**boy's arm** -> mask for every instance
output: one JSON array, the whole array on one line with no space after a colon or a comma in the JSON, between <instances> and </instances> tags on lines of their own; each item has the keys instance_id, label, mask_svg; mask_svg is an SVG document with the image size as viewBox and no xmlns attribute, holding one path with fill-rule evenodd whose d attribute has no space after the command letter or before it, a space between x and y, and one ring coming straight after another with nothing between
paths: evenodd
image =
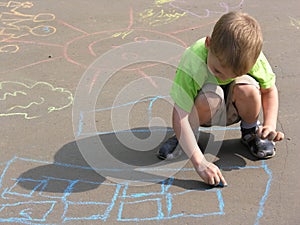
<instances>
[{"instance_id":1,"label":"boy's arm","mask_svg":"<svg viewBox=\"0 0 300 225\"><path fill-rule=\"evenodd\" d=\"M278 112L278 91L276 85L273 85L273 86L267 89L261 89L262 106L263 112L263 119L264 121L263 126L259 131L259 133L263 139L267 138L270 140L276 141L280 141L284 138L284 134L281 132L277 132L276 129L277 120Z\"/></svg>"},{"instance_id":2,"label":"boy's arm","mask_svg":"<svg viewBox=\"0 0 300 225\"><path fill-rule=\"evenodd\" d=\"M218 167L211 163L207 162L198 145L193 131L190 125L189 120L189 113L183 110L175 104L173 111L173 127L177 138L182 148L187 155L191 160L197 172L203 180L207 183L211 185L218 185L221 181L225 187L227 184Z\"/></svg>"}]
</instances>

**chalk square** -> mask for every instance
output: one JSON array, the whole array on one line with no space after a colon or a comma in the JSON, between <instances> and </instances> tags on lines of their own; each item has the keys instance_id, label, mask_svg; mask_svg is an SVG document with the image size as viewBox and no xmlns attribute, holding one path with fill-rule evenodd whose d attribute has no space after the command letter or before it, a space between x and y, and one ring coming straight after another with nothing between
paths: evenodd
<instances>
[{"instance_id":1,"label":"chalk square","mask_svg":"<svg viewBox=\"0 0 300 225\"><path fill-rule=\"evenodd\" d=\"M161 200L160 198L156 198L154 199L148 199L136 201L128 202L121 202L120 205L118 216L118 221L137 221L152 220L156 220L163 219L164 215L163 216Z\"/></svg>"},{"instance_id":2,"label":"chalk square","mask_svg":"<svg viewBox=\"0 0 300 225\"><path fill-rule=\"evenodd\" d=\"M0 205L0 222L16 222L20 223L41 222L45 222L48 215L52 212L54 207L56 203L56 201L31 201L29 202L21 202L9 204L4 204Z\"/></svg>"},{"instance_id":3,"label":"chalk square","mask_svg":"<svg viewBox=\"0 0 300 225\"><path fill-rule=\"evenodd\" d=\"M78 200L78 198L80 198L80 202L93 202L110 203L112 202L115 196L119 191L121 187L122 186L117 184L103 183L98 183L80 180L73 185L72 190L72 194L71 194L66 197L67 201L74 202L75 204ZM95 188L91 190L87 191L83 193L79 190L85 190L85 186L91 187L95 186Z\"/></svg>"},{"instance_id":4,"label":"chalk square","mask_svg":"<svg viewBox=\"0 0 300 225\"><path fill-rule=\"evenodd\" d=\"M160 185L151 185L147 186L147 192L145 192L145 190L144 186L140 187L141 186L132 186L126 185L123 191L123 193L122 197L125 198L140 198L150 196L163 195L164 189L164 184Z\"/></svg>"},{"instance_id":5,"label":"chalk square","mask_svg":"<svg viewBox=\"0 0 300 225\"><path fill-rule=\"evenodd\" d=\"M87 220L101 220L105 221L109 216L111 211L115 204L118 195L121 188L121 185L105 183L98 183L86 181L77 181L72 188L72 194L66 196L65 211L63 217L64 221L68 221L73 220L71 221L80 220L82 221ZM90 184L98 185L98 188L84 193L76 192L80 190L86 185L92 185ZM80 201L77 200L80 199Z\"/></svg>"},{"instance_id":6,"label":"chalk square","mask_svg":"<svg viewBox=\"0 0 300 225\"><path fill-rule=\"evenodd\" d=\"M66 221L76 221L82 220L80 221L95 220L106 220L109 215L110 211L110 206L108 203L94 202L67 202L66 204L65 211L63 216L63 220Z\"/></svg>"},{"instance_id":7,"label":"chalk square","mask_svg":"<svg viewBox=\"0 0 300 225\"><path fill-rule=\"evenodd\" d=\"M218 193L215 191L191 190L180 192L173 194L167 195L167 203L168 213L170 218L185 217L199 217L213 215L222 213L222 203L218 197ZM186 203L186 199L191 199L187 205ZM206 204L208 201L210 204ZM216 203L212 205L211 203Z\"/></svg>"}]
</instances>

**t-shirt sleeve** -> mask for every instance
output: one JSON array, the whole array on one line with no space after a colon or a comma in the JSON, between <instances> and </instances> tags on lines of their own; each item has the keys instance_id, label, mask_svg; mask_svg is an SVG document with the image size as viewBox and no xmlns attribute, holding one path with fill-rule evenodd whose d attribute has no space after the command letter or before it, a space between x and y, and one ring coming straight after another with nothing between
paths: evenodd
<instances>
[{"instance_id":1,"label":"t-shirt sleeve","mask_svg":"<svg viewBox=\"0 0 300 225\"><path fill-rule=\"evenodd\" d=\"M258 59L253 67L249 72L249 74L255 78L258 81L261 88L266 89L271 87L275 84L276 78L276 77L268 61L263 53L261 51L261 53L258 58Z\"/></svg>"},{"instance_id":2,"label":"t-shirt sleeve","mask_svg":"<svg viewBox=\"0 0 300 225\"><path fill-rule=\"evenodd\" d=\"M170 94L175 103L182 109L187 112L191 112L192 108L194 104L194 100L198 93L198 92L203 85L205 81L207 72L207 68L206 64L196 53L189 48L184 52L176 72L175 78L171 89Z\"/></svg>"}]
</instances>

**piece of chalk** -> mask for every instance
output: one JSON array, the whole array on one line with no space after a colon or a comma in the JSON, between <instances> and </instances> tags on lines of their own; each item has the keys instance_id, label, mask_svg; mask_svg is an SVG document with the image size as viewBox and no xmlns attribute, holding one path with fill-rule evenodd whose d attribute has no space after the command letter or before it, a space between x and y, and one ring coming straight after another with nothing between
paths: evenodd
<instances>
[{"instance_id":1,"label":"piece of chalk","mask_svg":"<svg viewBox=\"0 0 300 225\"><path fill-rule=\"evenodd\" d=\"M227 183L225 186L221 180L220 183L216 186L219 187L223 187L221 188L226 187L227 187Z\"/></svg>"}]
</instances>

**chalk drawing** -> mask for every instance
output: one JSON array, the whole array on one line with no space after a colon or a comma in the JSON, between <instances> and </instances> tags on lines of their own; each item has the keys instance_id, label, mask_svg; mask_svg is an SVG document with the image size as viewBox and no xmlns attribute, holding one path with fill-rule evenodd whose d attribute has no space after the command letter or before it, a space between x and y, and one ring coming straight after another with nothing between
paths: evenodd
<instances>
[{"instance_id":1,"label":"chalk drawing","mask_svg":"<svg viewBox=\"0 0 300 225\"><path fill-rule=\"evenodd\" d=\"M53 57L46 59L34 62L23 66L15 67L15 68L2 71L0 73L4 74L7 73L21 70L27 68L35 66L39 64L45 63L48 62L54 61L58 59L62 58L62 56L57 56L59 57ZM38 44L37 42L36 44Z\"/></svg>"},{"instance_id":2,"label":"chalk drawing","mask_svg":"<svg viewBox=\"0 0 300 225\"><path fill-rule=\"evenodd\" d=\"M147 23L151 26L158 26L163 24L167 24L171 23L176 20L184 16L186 14L184 13L179 13L175 11L177 10L169 10L167 11L163 9L147 9L140 13L141 20Z\"/></svg>"},{"instance_id":3,"label":"chalk drawing","mask_svg":"<svg viewBox=\"0 0 300 225\"><path fill-rule=\"evenodd\" d=\"M76 37L65 44L64 49L64 56L67 61L84 69L85 69L102 54L110 50L110 49L119 48L124 44L132 42L142 42L150 40L157 40L157 39L179 44L184 47L187 47L186 43L180 39L172 35L154 30L149 30L138 28L133 28L133 11L130 6L129 13L129 20L128 27L120 30L113 30L90 33L88 33L63 21L57 21L60 23L76 32L80 32L80 36ZM135 64L121 70L135 72L148 80L155 88L156 84L152 79L143 69L155 66L158 63L145 63L143 64ZM133 57L138 60L139 56L137 53L125 52L122 56L123 61L128 61L128 59ZM96 71L89 88L89 94L93 89L94 85L97 81L101 69ZM82 43L88 42L87 46L83 46ZM78 55L79 50L81 53L79 58ZM85 55L87 57L81 57L81 55ZM106 41L109 45L105 44Z\"/></svg>"},{"instance_id":4,"label":"chalk drawing","mask_svg":"<svg viewBox=\"0 0 300 225\"><path fill-rule=\"evenodd\" d=\"M296 28L298 31L300 28L300 19L296 19L296 18L290 16L289 19L290 17L290 24Z\"/></svg>"},{"instance_id":5,"label":"chalk drawing","mask_svg":"<svg viewBox=\"0 0 300 225\"><path fill-rule=\"evenodd\" d=\"M20 49L18 45L5 45L6 42L18 39L30 35L42 37L49 36L56 32L56 28L50 25L43 24L55 20L55 15L50 13L39 13L35 15L30 14L26 14L20 11L32 8L34 3L28 2L8 1L10 2L0 2L0 43L2 43L2 46L0 46L0 53L16 53Z\"/></svg>"},{"instance_id":6,"label":"chalk drawing","mask_svg":"<svg viewBox=\"0 0 300 225\"><path fill-rule=\"evenodd\" d=\"M207 2L210 4L209 8L203 8L203 2L198 6L199 2L184 0L156 0L153 7L145 10L139 14L140 20L147 24L151 26L157 26L171 23L185 16L193 16L199 18L207 18L215 15L219 16L233 10L239 10L243 7L244 0L240 0L235 4L231 2L229 3L225 2L221 2L217 5L221 10L216 10L210 9L215 7L211 6L211 2Z\"/></svg>"},{"instance_id":7,"label":"chalk drawing","mask_svg":"<svg viewBox=\"0 0 300 225\"><path fill-rule=\"evenodd\" d=\"M17 45L9 45L11 44L7 45L0 46L0 53L15 53L19 50L19 46Z\"/></svg>"},{"instance_id":8,"label":"chalk drawing","mask_svg":"<svg viewBox=\"0 0 300 225\"><path fill-rule=\"evenodd\" d=\"M168 6L167 2L168 3L174 1L172 0L156 0L154 6L154 8L145 9L143 12L139 13L140 21L141 21L150 25L151 26L157 26L171 23L177 20L182 17L187 13L183 12L179 12L175 9L168 7L163 8L165 4L166 5Z\"/></svg>"},{"instance_id":9,"label":"chalk drawing","mask_svg":"<svg viewBox=\"0 0 300 225\"><path fill-rule=\"evenodd\" d=\"M21 82L11 81L2 81L0 84L0 117L17 116L21 116L27 119L34 119L55 111L59 111L64 109L72 105L73 101L73 96L71 92L63 88L55 87L51 84L46 82L37 82L33 84L26 84Z\"/></svg>"},{"instance_id":10,"label":"chalk drawing","mask_svg":"<svg viewBox=\"0 0 300 225\"><path fill-rule=\"evenodd\" d=\"M56 20L54 14L44 13L40 13L36 15L26 14L23 12L34 7L33 3L29 2L20 2L10 1L8 2L0 2L1 17L0 18L1 27L0 32L0 53L17 53L20 49L19 43L24 45L53 47L62 49L63 55L40 60L24 65L14 65L14 67L0 72L5 73L20 70L40 64L53 61L64 57L67 61L84 69L85 69L100 55L112 48L117 48L131 41L140 42L153 39L157 39L174 42L187 48L186 43L180 39L170 34L152 30L148 30L137 28L133 28L133 10L131 6L129 9L129 21L127 28L116 30L112 30L89 33L66 22L61 20ZM50 43L26 39L21 37L37 36L41 37L50 35L55 32L55 28L44 24L54 21L81 34L63 44ZM149 63L146 65L140 65L132 66L123 70L135 71L142 76L145 77L155 86L155 84L152 80L142 69L157 65L154 63ZM105 40L109 43L113 38L117 41L112 45L105 45ZM168 3L168 1L157 1L156 5L160 5ZM125 60L131 53L126 53L123 58ZM88 41L87 47L81 44ZM79 51L81 56L77 57ZM73 48L74 44L77 47ZM21 64L21 61L16 62ZM84 55L87 57L80 57Z\"/></svg>"},{"instance_id":11,"label":"chalk drawing","mask_svg":"<svg viewBox=\"0 0 300 225\"><path fill-rule=\"evenodd\" d=\"M85 69L102 54L108 51L113 48L118 48L124 44L132 42L138 42L150 40L158 40L156 39L167 41L178 44L182 46L187 47L186 43L180 39L172 35L158 31L154 30L149 30L138 28L133 28L129 30L127 28L118 30L96 32L79 36L67 42L64 48L64 57L71 63L79 66ZM146 67L142 65L136 65L132 70L137 69L142 69ZM78 51L87 56L85 58L79 57ZM116 40L112 46L111 44L111 40ZM105 45L105 42L109 43L109 45ZM87 43L85 47L82 43ZM152 63L151 66L152 66L157 64ZM81 45L78 48L78 43ZM72 47L76 45L76 48ZM147 67L150 67L148 63Z\"/></svg>"},{"instance_id":12,"label":"chalk drawing","mask_svg":"<svg viewBox=\"0 0 300 225\"><path fill-rule=\"evenodd\" d=\"M186 190L175 188L175 181L174 177L169 178L157 185L154 191L147 186L141 189L133 189L129 182L117 184L106 182L97 182L86 179L72 179L59 174L55 178L45 174L40 174L39 178L19 177L15 179L14 175L25 171L17 171L20 169L53 165L58 170L62 171L72 169L78 172L91 171L95 170L99 172L108 170L105 168L93 168L61 163L43 161L26 158L15 157L6 163L0 177L0 223L27 224L61 224L70 221L83 223L101 221L135 222L172 220L180 218L195 218L221 216L226 214L225 203L222 193L228 189L210 189L198 188ZM232 166L221 168L222 169L231 169L243 171L251 169L263 170L267 175L267 182L265 190L262 197L260 198L257 215L254 224L258 224L263 215L265 203L268 197L272 178L272 172L263 160L261 165L244 167ZM216 204L208 210L204 207L189 208L177 207L187 197L191 199L208 198L210 202ZM77 189L84 185L91 185L96 188L94 195L81 196L80 201L76 200ZM61 192L53 193L47 192L48 187L54 184L63 188ZM180 170L184 173L194 172L194 168L183 168ZM21 187L26 183L32 187L28 190ZM152 209L148 211L140 211L140 207L146 207ZM113 210L117 212L113 218L112 213ZM85 210L86 206L90 206L90 210ZM152 168L147 168L146 171L150 172ZM119 173L118 169L111 172ZM152 183L157 183L154 179Z\"/></svg>"},{"instance_id":13,"label":"chalk drawing","mask_svg":"<svg viewBox=\"0 0 300 225\"><path fill-rule=\"evenodd\" d=\"M132 30L127 30L129 31L119 32L118 32L112 35L112 37L116 38L117 37L121 37L123 39L127 38L125 37L129 35L134 31Z\"/></svg>"}]
</instances>

